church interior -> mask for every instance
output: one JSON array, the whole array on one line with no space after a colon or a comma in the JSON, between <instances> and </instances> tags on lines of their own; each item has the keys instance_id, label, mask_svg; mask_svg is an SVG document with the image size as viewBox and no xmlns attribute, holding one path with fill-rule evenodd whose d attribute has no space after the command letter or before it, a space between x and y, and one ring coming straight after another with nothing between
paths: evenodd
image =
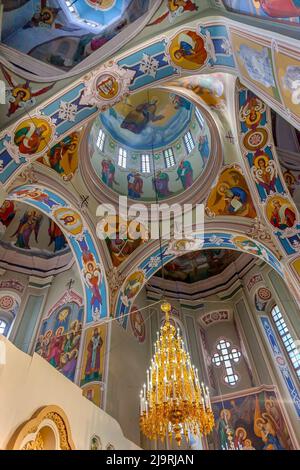
<instances>
[{"instance_id":1,"label":"church interior","mask_svg":"<svg viewBox=\"0 0 300 470\"><path fill-rule=\"evenodd\" d=\"M300 450L300 0L1 0L0 7L0 450ZM175 210L189 206L194 217L198 206L202 208L203 222L200 228L193 223L178 237ZM143 211L151 215L151 229L141 217ZM163 230L169 213L170 231Z\"/></svg>"}]
</instances>

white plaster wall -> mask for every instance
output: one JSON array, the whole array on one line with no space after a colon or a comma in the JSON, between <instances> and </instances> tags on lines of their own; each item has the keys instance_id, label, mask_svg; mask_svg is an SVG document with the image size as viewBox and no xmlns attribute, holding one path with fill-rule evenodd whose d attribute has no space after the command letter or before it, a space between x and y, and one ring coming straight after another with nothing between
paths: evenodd
<instances>
[{"instance_id":1,"label":"white plaster wall","mask_svg":"<svg viewBox=\"0 0 300 470\"><path fill-rule=\"evenodd\" d=\"M32 357L20 351L5 338L0 335L0 343L5 346L5 364L0 364L0 449L5 449L11 437L19 426L30 418L38 408L50 405L56 405L62 408L67 415L76 449L89 449L91 436L96 433L100 438L104 449L109 442L117 449L134 450L139 448L125 437L118 422L83 396L80 388L67 379L44 360L35 353Z\"/></svg>"}]
</instances>

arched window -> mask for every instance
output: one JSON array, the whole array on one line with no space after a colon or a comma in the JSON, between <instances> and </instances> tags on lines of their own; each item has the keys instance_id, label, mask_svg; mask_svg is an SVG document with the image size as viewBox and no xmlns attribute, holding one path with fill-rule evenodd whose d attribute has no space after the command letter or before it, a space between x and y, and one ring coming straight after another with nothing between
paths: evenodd
<instances>
[{"instance_id":1,"label":"arched window","mask_svg":"<svg viewBox=\"0 0 300 470\"><path fill-rule=\"evenodd\" d=\"M104 148L105 138L106 137L105 134L101 128L99 131L99 133L97 139L97 140L96 144L100 151L103 151Z\"/></svg>"},{"instance_id":2,"label":"arched window","mask_svg":"<svg viewBox=\"0 0 300 470\"><path fill-rule=\"evenodd\" d=\"M183 137L186 149L188 154L194 149L195 145L195 143L192 135L190 131L188 131Z\"/></svg>"},{"instance_id":3,"label":"arched window","mask_svg":"<svg viewBox=\"0 0 300 470\"><path fill-rule=\"evenodd\" d=\"M127 165L127 151L124 149L120 147L119 150L118 161L118 165L123 168L125 169Z\"/></svg>"},{"instance_id":4,"label":"arched window","mask_svg":"<svg viewBox=\"0 0 300 470\"><path fill-rule=\"evenodd\" d=\"M176 163L174 155L172 148L167 148L169 149L164 150L164 156L165 164L166 168L171 168L169 167L175 166Z\"/></svg>"},{"instance_id":5,"label":"arched window","mask_svg":"<svg viewBox=\"0 0 300 470\"><path fill-rule=\"evenodd\" d=\"M141 169L142 173L150 173L150 155L148 154L142 154L141 157Z\"/></svg>"},{"instance_id":6,"label":"arched window","mask_svg":"<svg viewBox=\"0 0 300 470\"><path fill-rule=\"evenodd\" d=\"M298 377L300 380L300 351L297 347L290 333L286 323L278 306L279 305L275 305L271 311L271 314L276 327L286 351L290 359Z\"/></svg>"},{"instance_id":7,"label":"arched window","mask_svg":"<svg viewBox=\"0 0 300 470\"><path fill-rule=\"evenodd\" d=\"M0 319L0 335L5 335L6 331L7 331L7 322L4 322L6 321Z\"/></svg>"}]
</instances>

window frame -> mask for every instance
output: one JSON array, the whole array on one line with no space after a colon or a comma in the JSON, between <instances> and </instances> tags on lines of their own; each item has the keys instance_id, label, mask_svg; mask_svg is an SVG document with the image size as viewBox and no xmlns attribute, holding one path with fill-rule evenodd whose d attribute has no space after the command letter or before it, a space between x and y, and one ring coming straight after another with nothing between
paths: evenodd
<instances>
[{"instance_id":1,"label":"window frame","mask_svg":"<svg viewBox=\"0 0 300 470\"><path fill-rule=\"evenodd\" d=\"M100 127L98 134L96 144L97 148L102 152L104 151L105 139L106 141L106 135L104 131Z\"/></svg>"},{"instance_id":2,"label":"window frame","mask_svg":"<svg viewBox=\"0 0 300 470\"><path fill-rule=\"evenodd\" d=\"M169 147L163 151L164 160L166 169L172 168L176 166L176 161L174 152L172 147ZM173 162L171 165L171 161Z\"/></svg>"},{"instance_id":3,"label":"window frame","mask_svg":"<svg viewBox=\"0 0 300 470\"><path fill-rule=\"evenodd\" d=\"M205 119L202 114L198 107L196 105L195 108L195 116L197 120L199 126L201 130L203 130L205 126Z\"/></svg>"},{"instance_id":4,"label":"window frame","mask_svg":"<svg viewBox=\"0 0 300 470\"><path fill-rule=\"evenodd\" d=\"M281 346L287 359L287 361L299 382L300 382L300 351L298 351L294 341L294 336L290 332L294 333L293 328L290 327L287 314L286 313L277 302L273 302L269 309L269 313L272 323L274 327ZM276 306L281 316L282 317L277 320L274 319L273 312ZM296 351L296 357L295 361L298 365L296 368L290 354L291 352ZM283 334L281 334L277 323L280 323L280 326L283 325L285 330ZM287 336L289 337L287 344L283 338ZM295 347L289 351L288 348L292 346L293 344Z\"/></svg>"},{"instance_id":5,"label":"window frame","mask_svg":"<svg viewBox=\"0 0 300 470\"><path fill-rule=\"evenodd\" d=\"M141 173L146 174L150 174L151 172L151 163L150 154L146 153L140 155L141 161ZM146 168L146 172L145 170ZM146 158L147 157L149 158Z\"/></svg>"},{"instance_id":6,"label":"window frame","mask_svg":"<svg viewBox=\"0 0 300 470\"><path fill-rule=\"evenodd\" d=\"M195 142L191 131L189 130L183 135L183 139L184 143L187 153L188 154L189 154L194 150L195 146Z\"/></svg>"},{"instance_id":7,"label":"window frame","mask_svg":"<svg viewBox=\"0 0 300 470\"><path fill-rule=\"evenodd\" d=\"M126 169L127 167L127 156L128 158L127 150L122 147L119 147L118 158L118 166L121 168Z\"/></svg>"}]
</instances>

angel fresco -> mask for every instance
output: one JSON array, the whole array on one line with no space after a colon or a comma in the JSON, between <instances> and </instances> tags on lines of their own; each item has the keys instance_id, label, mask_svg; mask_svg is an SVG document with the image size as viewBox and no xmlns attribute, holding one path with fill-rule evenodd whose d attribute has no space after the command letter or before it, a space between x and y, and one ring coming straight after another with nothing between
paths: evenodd
<instances>
[{"instance_id":1,"label":"angel fresco","mask_svg":"<svg viewBox=\"0 0 300 470\"><path fill-rule=\"evenodd\" d=\"M140 134L147 126L151 122L155 122L161 120L166 116L160 114L156 114L158 106L158 99L153 99L149 102L145 102L140 104L135 107L127 103L130 107L134 108L128 113L121 124L121 128L126 129L136 134Z\"/></svg>"},{"instance_id":2,"label":"angel fresco","mask_svg":"<svg viewBox=\"0 0 300 470\"><path fill-rule=\"evenodd\" d=\"M191 12L196 11L198 10L198 6L191 0L168 0L167 3L167 11L155 20L147 25L148 26L152 26L158 24L162 22L168 17L170 21L174 21L176 19L185 12Z\"/></svg>"},{"instance_id":3,"label":"angel fresco","mask_svg":"<svg viewBox=\"0 0 300 470\"><path fill-rule=\"evenodd\" d=\"M51 89L54 85L54 83L48 86L38 89L40 90L33 91L31 90L30 81L27 80L23 83L18 84L4 67L1 64L1 69L4 76L9 86L8 90L8 94L9 108L7 114L8 118L18 110L18 109L23 108L27 105L32 106L36 103L35 97L39 96L45 93Z\"/></svg>"},{"instance_id":4,"label":"angel fresco","mask_svg":"<svg viewBox=\"0 0 300 470\"><path fill-rule=\"evenodd\" d=\"M32 232L34 232L35 236L35 241L38 242L38 235L43 217L43 216L33 209L32 211L26 211L20 220L19 226L15 232L12 236L13 237L17 235L17 239L14 246L25 249L30 249L29 243Z\"/></svg>"},{"instance_id":5,"label":"angel fresco","mask_svg":"<svg viewBox=\"0 0 300 470\"><path fill-rule=\"evenodd\" d=\"M275 185L277 175L277 171L276 166L274 161L270 159L267 155L263 154L264 155L260 155L254 159L254 164L251 169L252 174L256 182L265 189L266 193L270 195L270 192L276 192Z\"/></svg>"}]
</instances>

